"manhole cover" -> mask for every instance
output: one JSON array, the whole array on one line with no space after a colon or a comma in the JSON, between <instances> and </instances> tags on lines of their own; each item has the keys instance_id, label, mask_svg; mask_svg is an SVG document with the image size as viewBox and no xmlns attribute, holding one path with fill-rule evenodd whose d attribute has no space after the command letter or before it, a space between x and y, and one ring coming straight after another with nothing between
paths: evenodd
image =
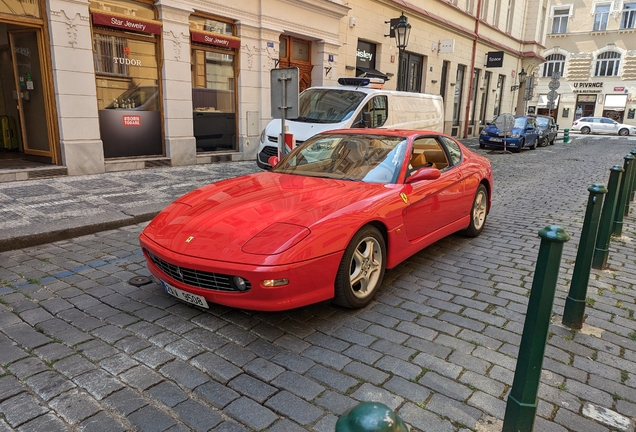
<instances>
[{"instance_id":1,"label":"manhole cover","mask_svg":"<svg viewBox=\"0 0 636 432\"><path fill-rule=\"evenodd\" d=\"M138 276L130 279L128 282L130 284L138 287L149 284L153 281L148 277L142 276Z\"/></svg>"}]
</instances>

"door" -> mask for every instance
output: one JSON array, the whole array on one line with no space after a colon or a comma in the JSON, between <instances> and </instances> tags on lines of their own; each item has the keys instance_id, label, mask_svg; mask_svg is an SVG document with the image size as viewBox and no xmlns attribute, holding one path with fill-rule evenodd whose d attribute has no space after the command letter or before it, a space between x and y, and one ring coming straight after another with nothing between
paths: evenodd
<instances>
[{"instance_id":1,"label":"door","mask_svg":"<svg viewBox=\"0 0 636 432\"><path fill-rule=\"evenodd\" d=\"M51 149L51 127L47 113L47 106L45 82L43 75L43 70L40 60L41 45L40 30L35 29L9 31L9 36L14 72L15 86L14 99L16 100L24 153L38 156L53 157Z\"/></svg>"},{"instance_id":2,"label":"door","mask_svg":"<svg viewBox=\"0 0 636 432\"><path fill-rule=\"evenodd\" d=\"M464 184L460 166L452 166L445 151L435 137L422 137L416 139L413 144L413 156L423 153L427 161L434 164L436 168L441 169L441 176L438 180L417 182L407 186L408 206L403 213L408 241L415 241L424 236L430 235L450 224L457 221L463 216L463 206Z\"/></svg>"},{"instance_id":3,"label":"door","mask_svg":"<svg viewBox=\"0 0 636 432\"><path fill-rule=\"evenodd\" d=\"M311 63L311 41L288 36L281 35L279 39L279 61L278 68L298 67L299 71L299 91L301 92L307 88L311 87L311 73L313 66Z\"/></svg>"}]
</instances>

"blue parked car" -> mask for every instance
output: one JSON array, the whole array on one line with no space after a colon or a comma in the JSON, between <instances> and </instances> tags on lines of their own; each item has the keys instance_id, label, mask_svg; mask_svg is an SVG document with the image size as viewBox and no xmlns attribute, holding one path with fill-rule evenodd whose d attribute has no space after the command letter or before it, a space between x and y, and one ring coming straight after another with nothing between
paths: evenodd
<instances>
[{"instance_id":1,"label":"blue parked car","mask_svg":"<svg viewBox=\"0 0 636 432\"><path fill-rule=\"evenodd\" d=\"M486 147L494 147L503 149L504 145L504 124L512 125L506 137L506 148L517 153L524 147L528 147L532 150L536 148L540 134L540 130L534 117L520 116L513 116L509 114L502 114L486 125L479 137L479 147L482 149Z\"/></svg>"}]
</instances>

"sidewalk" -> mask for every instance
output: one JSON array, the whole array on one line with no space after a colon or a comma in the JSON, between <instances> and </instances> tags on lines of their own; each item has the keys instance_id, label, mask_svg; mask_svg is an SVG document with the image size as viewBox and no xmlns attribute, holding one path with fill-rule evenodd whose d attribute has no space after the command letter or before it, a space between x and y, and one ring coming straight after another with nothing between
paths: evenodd
<instances>
[{"instance_id":1,"label":"sidewalk","mask_svg":"<svg viewBox=\"0 0 636 432\"><path fill-rule=\"evenodd\" d=\"M259 171L254 161L246 161L178 167L171 167L80 176L64 177L8 183L0 183L0 252L74 237L95 232L148 221L173 200L189 191L214 181Z\"/></svg>"}]
</instances>

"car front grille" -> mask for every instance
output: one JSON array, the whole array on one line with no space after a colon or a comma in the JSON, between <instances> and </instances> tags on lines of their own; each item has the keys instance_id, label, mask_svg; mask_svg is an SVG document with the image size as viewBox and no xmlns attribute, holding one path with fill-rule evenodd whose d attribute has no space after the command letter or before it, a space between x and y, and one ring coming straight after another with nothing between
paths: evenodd
<instances>
[{"instance_id":1,"label":"car front grille","mask_svg":"<svg viewBox=\"0 0 636 432\"><path fill-rule=\"evenodd\" d=\"M154 264L164 273L174 279L187 285L194 287L213 290L239 292L248 292L251 288L251 283L245 279L246 286L244 290L240 290L233 282L234 276L191 269L180 267L163 260L154 255L150 251L146 250L146 252Z\"/></svg>"}]
</instances>

